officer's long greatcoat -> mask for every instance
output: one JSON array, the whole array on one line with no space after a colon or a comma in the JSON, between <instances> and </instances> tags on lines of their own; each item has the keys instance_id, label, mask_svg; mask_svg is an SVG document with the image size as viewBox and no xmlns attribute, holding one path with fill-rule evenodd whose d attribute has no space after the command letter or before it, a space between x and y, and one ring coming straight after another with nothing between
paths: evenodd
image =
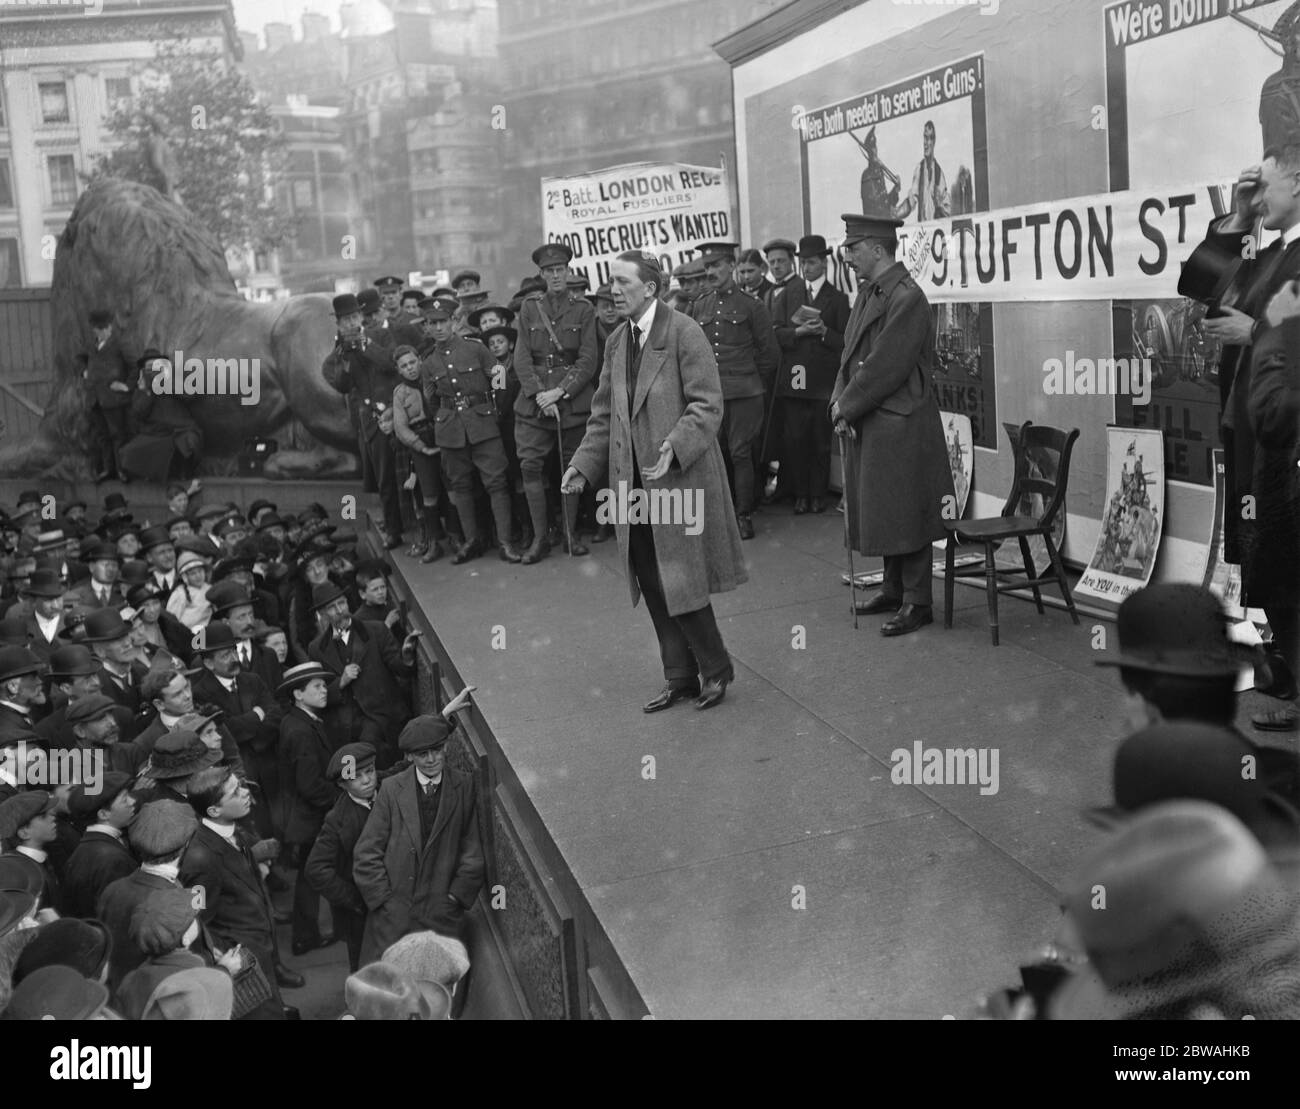
<instances>
[{"instance_id":1,"label":"officer's long greatcoat","mask_svg":"<svg viewBox=\"0 0 1300 1109\"><path fill-rule=\"evenodd\" d=\"M955 495L939 410L931 382L935 334L932 311L923 293L901 263L895 263L873 284L864 284L859 290L846 331L843 358L831 401L839 403L840 415L857 431L857 439L848 438L847 491L852 494L848 521L854 549L866 555L901 555L913 552L946 535L942 522L945 496Z\"/></svg>"},{"instance_id":2,"label":"officer's long greatcoat","mask_svg":"<svg viewBox=\"0 0 1300 1109\"><path fill-rule=\"evenodd\" d=\"M616 495L623 481L630 494L634 485L633 443L637 470L655 466L663 440L671 442L676 460L664 478L646 487L680 491L702 497L702 531L688 535L683 524L659 523L652 528L657 561L669 614L676 616L705 607L711 593L726 592L749 580L717 434L722 415L722 390L711 346L698 323L660 303L644 346L634 396L629 404L627 389L628 325L622 323L608 338L600 384L593 399L586 434L572 462L593 489L608 485ZM635 606L641 592L629 564L629 526L620 520L614 527Z\"/></svg>"}]
</instances>

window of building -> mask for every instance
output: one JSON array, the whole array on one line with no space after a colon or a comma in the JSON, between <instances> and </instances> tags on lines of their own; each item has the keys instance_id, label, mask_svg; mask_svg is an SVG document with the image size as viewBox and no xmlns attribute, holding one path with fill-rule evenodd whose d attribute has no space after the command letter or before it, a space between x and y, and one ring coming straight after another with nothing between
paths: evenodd
<instances>
[{"instance_id":1,"label":"window of building","mask_svg":"<svg viewBox=\"0 0 1300 1109\"><path fill-rule=\"evenodd\" d=\"M38 84L39 97L43 122L47 124L66 123L70 122L70 110L66 82L42 82Z\"/></svg>"},{"instance_id":2,"label":"window of building","mask_svg":"<svg viewBox=\"0 0 1300 1109\"><path fill-rule=\"evenodd\" d=\"M9 163L7 159L0 159L0 208L14 208L14 202Z\"/></svg>"},{"instance_id":3,"label":"window of building","mask_svg":"<svg viewBox=\"0 0 1300 1109\"><path fill-rule=\"evenodd\" d=\"M105 82L105 88L106 100L110 110L117 109L123 102L130 101L132 94L130 77L106 77Z\"/></svg>"},{"instance_id":4,"label":"window of building","mask_svg":"<svg viewBox=\"0 0 1300 1109\"><path fill-rule=\"evenodd\" d=\"M14 238L0 238L0 288L13 288L22 286L19 259L18 240Z\"/></svg>"},{"instance_id":5,"label":"window of building","mask_svg":"<svg viewBox=\"0 0 1300 1109\"><path fill-rule=\"evenodd\" d=\"M68 153L67 155L50 155L47 162L50 186L50 206L59 207L70 206L74 204L78 196L74 156Z\"/></svg>"}]
</instances>

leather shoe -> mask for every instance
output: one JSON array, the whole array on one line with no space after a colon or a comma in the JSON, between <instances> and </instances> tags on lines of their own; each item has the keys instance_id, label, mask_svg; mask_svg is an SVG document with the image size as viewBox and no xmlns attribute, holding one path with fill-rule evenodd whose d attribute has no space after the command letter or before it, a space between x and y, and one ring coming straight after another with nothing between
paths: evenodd
<instances>
[{"instance_id":1,"label":"leather shoe","mask_svg":"<svg viewBox=\"0 0 1300 1109\"><path fill-rule=\"evenodd\" d=\"M384 549L389 550L394 549L401 546L404 541L402 537L399 533L385 531L383 534L383 543Z\"/></svg>"},{"instance_id":2,"label":"leather shoe","mask_svg":"<svg viewBox=\"0 0 1300 1109\"><path fill-rule=\"evenodd\" d=\"M882 625L881 634L885 636L896 636L907 634L933 622L932 607L909 604L903 604L896 614Z\"/></svg>"},{"instance_id":3,"label":"leather shoe","mask_svg":"<svg viewBox=\"0 0 1300 1109\"><path fill-rule=\"evenodd\" d=\"M1282 709L1274 710L1252 717L1252 726L1258 730L1268 731L1285 732L1300 730L1300 712L1294 705Z\"/></svg>"},{"instance_id":4,"label":"leather shoe","mask_svg":"<svg viewBox=\"0 0 1300 1109\"><path fill-rule=\"evenodd\" d=\"M799 497L795 501L793 511L795 515L800 515L807 514L809 510L809 502L807 498Z\"/></svg>"},{"instance_id":5,"label":"leather shoe","mask_svg":"<svg viewBox=\"0 0 1300 1109\"><path fill-rule=\"evenodd\" d=\"M742 540L754 539L755 532L751 516L747 514L738 516L737 520L739 533Z\"/></svg>"},{"instance_id":6,"label":"leather shoe","mask_svg":"<svg viewBox=\"0 0 1300 1109\"><path fill-rule=\"evenodd\" d=\"M459 565L478 557L483 553L483 544L481 538L476 538L465 541L455 553L451 559L452 564Z\"/></svg>"},{"instance_id":7,"label":"leather shoe","mask_svg":"<svg viewBox=\"0 0 1300 1109\"><path fill-rule=\"evenodd\" d=\"M444 556L445 550L440 540L434 540L429 543L427 548L422 554L419 560L423 564L429 564L437 561Z\"/></svg>"},{"instance_id":8,"label":"leather shoe","mask_svg":"<svg viewBox=\"0 0 1300 1109\"><path fill-rule=\"evenodd\" d=\"M524 565L533 565L547 557L550 551L550 546L546 537L535 538L533 542L523 554L521 560Z\"/></svg>"},{"instance_id":9,"label":"leather shoe","mask_svg":"<svg viewBox=\"0 0 1300 1109\"><path fill-rule=\"evenodd\" d=\"M700 695L694 705L698 711L713 707L722 701L729 683L729 679L714 679L704 681L701 686Z\"/></svg>"},{"instance_id":10,"label":"leather shoe","mask_svg":"<svg viewBox=\"0 0 1300 1109\"><path fill-rule=\"evenodd\" d=\"M331 935L325 935L313 942L294 941L291 946L292 954L296 956L301 956L315 950L327 947L336 942L335 937Z\"/></svg>"},{"instance_id":11,"label":"leather shoe","mask_svg":"<svg viewBox=\"0 0 1300 1109\"><path fill-rule=\"evenodd\" d=\"M615 532L612 525L604 524L598 525L596 532L592 538L592 543L602 543L614 538Z\"/></svg>"},{"instance_id":12,"label":"leather shoe","mask_svg":"<svg viewBox=\"0 0 1300 1109\"><path fill-rule=\"evenodd\" d=\"M275 969L275 976L278 987L289 989L302 989L307 982L303 976L276 962Z\"/></svg>"},{"instance_id":13,"label":"leather shoe","mask_svg":"<svg viewBox=\"0 0 1300 1109\"><path fill-rule=\"evenodd\" d=\"M566 554L577 557L589 554L589 550L581 541L579 537L575 534L572 539L571 544L567 537L561 539L561 545Z\"/></svg>"},{"instance_id":14,"label":"leather shoe","mask_svg":"<svg viewBox=\"0 0 1300 1109\"><path fill-rule=\"evenodd\" d=\"M824 513L826 507L824 499L816 496L811 499L810 508L811 512L815 514L820 514Z\"/></svg>"},{"instance_id":15,"label":"leather shoe","mask_svg":"<svg viewBox=\"0 0 1300 1109\"><path fill-rule=\"evenodd\" d=\"M902 606L902 601L898 598L891 598L879 593L869 600L856 602L855 608L858 615L867 615L884 612L897 613Z\"/></svg>"},{"instance_id":16,"label":"leather shoe","mask_svg":"<svg viewBox=\"0 0 1300 1109\"><path fill-rule=\"evenodd\" d=\"M517 564L522 561L522 556L512 543L507 541L499 544L499 558L503 561L508 563Z\"/></svg>"},{"instance_id":17,"label":"leather shoe","mask_svg":"<svg viewBox=\"0 0 1300 1109\"><path fill-rule=\"evenodd\" d=\"M670 684L664 687L659 694L643 706L643 713L655 713L668 708L679 701L697 697L701 694L698 686L690 687L674 686Z\"/></svg>"}]
</instances>

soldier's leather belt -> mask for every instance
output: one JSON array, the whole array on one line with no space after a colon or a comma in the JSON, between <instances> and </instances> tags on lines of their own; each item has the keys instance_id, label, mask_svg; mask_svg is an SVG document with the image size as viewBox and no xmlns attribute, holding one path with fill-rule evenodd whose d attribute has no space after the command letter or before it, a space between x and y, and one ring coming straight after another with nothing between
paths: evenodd
<instances>
[{"instance_id":1,"label":"soldier's leather belt","mask_svg":"<svg viewBox=\"0 0 1300 1109\"><path fill-rule=\"evenodd\" d=\"M456 398L451 401L451 406L459 411L479 405L490 403L490 396L486 393L478 393Z\"/></svg>"}]
</instances>

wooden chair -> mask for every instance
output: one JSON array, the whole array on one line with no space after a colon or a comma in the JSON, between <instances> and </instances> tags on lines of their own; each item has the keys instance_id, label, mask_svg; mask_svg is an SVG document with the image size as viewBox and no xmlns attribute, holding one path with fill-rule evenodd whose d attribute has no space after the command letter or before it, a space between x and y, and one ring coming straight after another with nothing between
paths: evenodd
<instances>
[{"instance_id":1,"label":"wooden chair","mask_svg":"<svg viewBox=\"0 0 1300 1109\"><path fill-rule=\"evenodd\" d=\"M945 609L944 628L951 628L955 578L985 574L992 644L999 646L998 593L1030 587L1039 615L1044 613L1040 586L1057 582L1075 625L1080 622L1059 554L1051 538L1052 523L1062 509L1067 488L1071 453L1080 433L1077 428L1068 432L1048 426L1036 426L1027 421L1021 426L1015 452L1015 475L1011 491L999 517L962 521L946 521ZM1012 539L1019 541L1026 576L1020 578L1019 571L997 568L994 553L1001 543ZM985 566L955 569L954 558L958 544L983 544L985 552ZM1027 539L1036 535L1042 539L1050 560L1050 568L1037 575ZM1037 516L1017 514L1025 497L1039 494L1044 508ZM1057 463L1055 479L1044 477L1035 459L1046 455Z\"/></svg>"}]
</instances>

